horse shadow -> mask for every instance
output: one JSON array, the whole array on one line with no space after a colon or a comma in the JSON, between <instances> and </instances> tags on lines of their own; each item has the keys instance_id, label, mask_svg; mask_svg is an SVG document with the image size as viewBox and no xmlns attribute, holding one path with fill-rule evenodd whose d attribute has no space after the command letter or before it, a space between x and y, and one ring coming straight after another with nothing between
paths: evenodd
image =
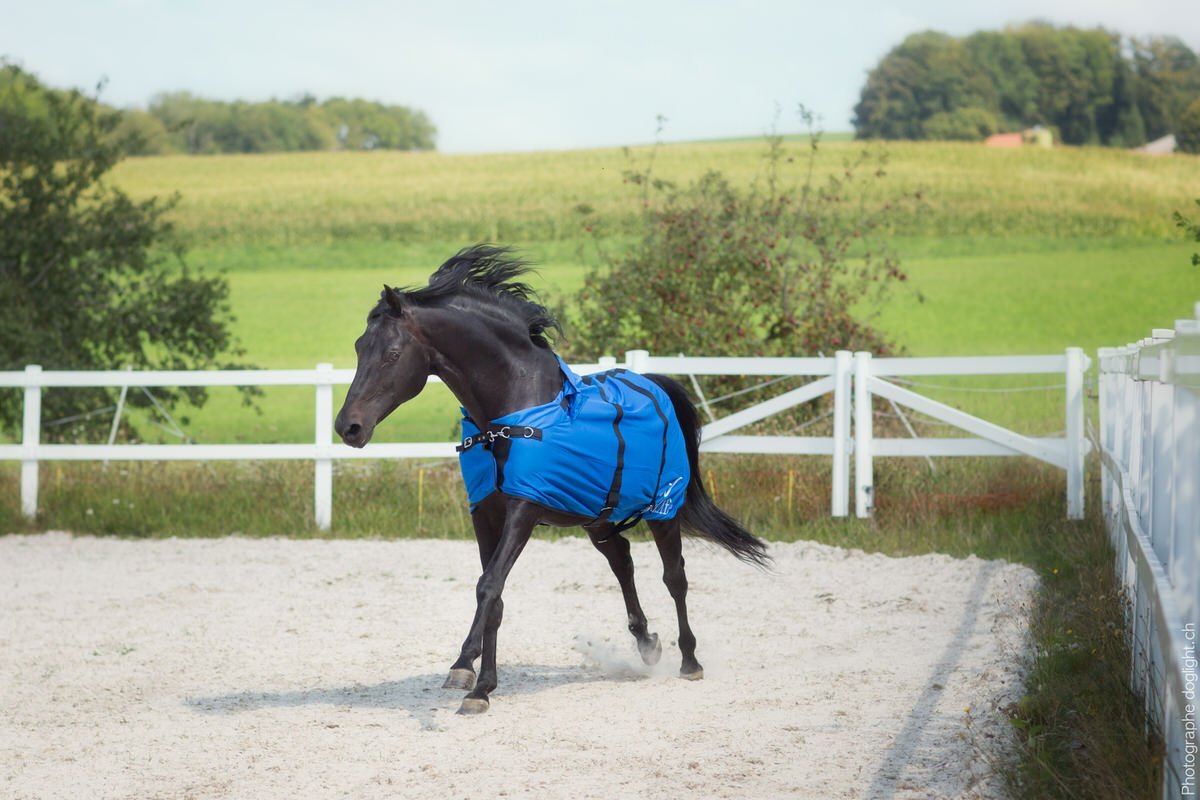
<instances>
[{"instance_id":1,"label":"horse shadow","mask_svg":"<svg viewBox=\"0 0 1200 800\"><path fill-rule=\"evenodd\" d=\"M375 684L272 692L251 690L215 696L186 697L183 703L197 713L208 715L229 715L266 709L308 706L329 706L339 708L393 709L406 712L425 732L442 730L445 713L462 697L462 691L441 688L446 674L442 672L421 674ZM564 667L533 664L517 664L500 667L502 686L498 696L516 696L529 695L569 685L603 682L625 682L639 680L647 677L634 671L612 672L585 666Z\"/></svg>"}]
</instances>

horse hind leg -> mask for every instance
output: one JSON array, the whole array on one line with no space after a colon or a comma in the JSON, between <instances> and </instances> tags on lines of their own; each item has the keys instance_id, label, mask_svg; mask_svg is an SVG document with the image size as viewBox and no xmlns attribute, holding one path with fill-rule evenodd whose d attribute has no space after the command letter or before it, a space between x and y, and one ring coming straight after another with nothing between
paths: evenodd
<instances>
[{"instance_id":1,"label":"horse hind leg","mask_svg":"<svg viewBox=\"0 0 1200 800\"><path fill-rule=\"evenodd\" d=\"M651 521L649 525L663 563L663 580L675 604L678 618L679 636L678 640L682 656L680 675L684 679L695 680L703 678L703 668L695 657L696 639L689 625L686 606L688 583L685 572L679 520Z\"/></svg>"},{"instance_id":2,"label":"horse hind leg","mask_svg":"<svg viewBox=\"0 0 1200 800\"><path fill-rule=\"evenodd\" d=\"M613 525L606 524L587 531L593 544L606 558L621 588L627 612L628 628L635 639L643 662L648 665L655 665L661 658L662 649L657 633L648 633L648 623L638 598L634 581L634 568L628 540L615 531Z\"/></svg>"}]
</instances>

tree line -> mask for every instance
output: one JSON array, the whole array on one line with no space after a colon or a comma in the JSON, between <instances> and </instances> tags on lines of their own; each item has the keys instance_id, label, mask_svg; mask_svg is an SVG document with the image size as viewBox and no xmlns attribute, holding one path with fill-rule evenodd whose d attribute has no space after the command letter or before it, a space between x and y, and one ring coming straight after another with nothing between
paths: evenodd
<instances>
[{"instance_id":1,"label":"tree line","mask_svg":"<svg viewBox=\"0 0 1200 800\"><path fill-rule=\"evenodd\" d=\"M978 140L997 132L1021 131L1039 124L1052 130L1055 140L1066 144L1135 147L1180 130L1190 106L1200 102L1200 57L1176 37L1129 39L1102 29L1060 28L1035 21L999 32L983 31L960 38L933 31L912 34L890 51L870 72L855 109L854 125L858 138Z\"/></svg>"},{"instance_id":2,"label":"tree line","mask_svg":"<svg viewBox=\"0 0 1200 800\"><path fill-rule=\"evenodd\" d=\"M30 109L44 108L49 97L95 104L99 110L120 116L113 135L120 139L126 155L256 153L313 150L363 149L434 150L437 130L424 111L367 100L335 97L320 101L308 94L293 99L258 102L209 100L186 92L165 92L154 96L146 108L119 110L75 90L67 91L45 86L31 73L0 60L0 90L7 94L11 103L19 102Z\"/></svg>"},{"instance_id":3,"label":"tree line","mask_svg":"<svg viewBox=\"0 0 1200 800\"><path fill-rule=\"evenodd\" d=\"M308 94L293 100L272 100L260 102L209 100L184 91L157 94L145 109L126 110L122 128L136 132L140 145L131 155L167 154L256 153L312 150L363 149L434 150L437 129L423 111L361 99L335 97L320 101Z\"/></svg>"}]
</instances>

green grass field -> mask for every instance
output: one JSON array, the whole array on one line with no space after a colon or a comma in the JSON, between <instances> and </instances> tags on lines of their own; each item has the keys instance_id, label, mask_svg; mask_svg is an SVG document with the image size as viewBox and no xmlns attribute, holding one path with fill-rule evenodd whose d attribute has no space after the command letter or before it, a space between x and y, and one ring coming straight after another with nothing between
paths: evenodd
<instances>
[{"instance_id":1,"label":"green grass field","mask_svg":"<svg viewBox=\"0 0 1200 800\"><path fill-rule=\"evenodd\" d=\"M1124 343L1146 336L1152 327L1169 327L1174 319L1190 316L1193 303L1200 298L1200 276L1190 264L1188 244L1153 242L1092 249L912 258L905 262L912 284L923 292L924 302L902 289L880 315L879 323L916 355L986 355L1061 353L1067 346L1080 346L1093 356L1097 347ZM252 362L266 368L309 368L325 360L346 369L354 366L353 340L360 334L382 284L418 285L454 246L432 253L417 251L410 259L397 252L397 267L293 268L274 266L228 272L237 329ZM262 402L262 417L240 409L240 400L232 390L214 389L208 407L190 413L189 435L200 441L305 440L313 435L313 392L309 389L271 389ZM387 441L426 440L432 430L449 440L458 414L452 398L439 386L430 386L418 399L392 416L377 433ZM301 258L382 260L401 248L382 244L297 247ZM548 298L575 290L582 282L584 267L561 262L544 267L535 279ZM1020 377L974 381L973 386L1020 385ZM996 410L974 406L973 411L997 421ZM1027 379L1029 386L1055 382L1044 376ZM272 249L272 257L285 258L287 250ZM963 396L957 400L980 403L981 397Z\"/></svg>"},{"instance_id":2,"label":"green grass field","mask_svg":"<svg viewBox=\"0 0 1200 800\"><path fill-rule=\"evenodd\" d=\"M435 153L359 153L143 158L122 162L112 179L136 197L182 193L172 221L191 247L189 263L228 275L238 336L251 363L267 368L310 367L321 361L353 367L353 344L382 285L416 285L457 248L485 239L515 246L540 268L532 282L548 301L564 298L579 287L590 262L586 222L620 233L637 221L639 197L621 176L652 161L655 174L683 184L713 168L742 183L753 179L762 166L763 142L743 140L590 151L454 156ZM1200 294L1200 276L1170 222L1173 211L1187 209L1200 191L1200 157L1155 158L1099 148L996 150L968 144L891 143L886 181L888 192L922 191L923 208L896 218L893 235L911 284L926 300L901 290L880 313L878 324L915 355L1058 353L1068 346L1096 347L1127 342L1190 313ZM302 440L312 436L312 391L283 389L267 392L260 416L241 411L234 393L215 390L207 407L190 413L189 435L200 441ZM435 386L383 426L378 435L389 440L428 438L431 430L451 437L456 414L449 396ZM822 143L819 169L834 171L864 146L844 139ZM799 170L807 142L787 142Z\"/></svg>"}]
</instances>

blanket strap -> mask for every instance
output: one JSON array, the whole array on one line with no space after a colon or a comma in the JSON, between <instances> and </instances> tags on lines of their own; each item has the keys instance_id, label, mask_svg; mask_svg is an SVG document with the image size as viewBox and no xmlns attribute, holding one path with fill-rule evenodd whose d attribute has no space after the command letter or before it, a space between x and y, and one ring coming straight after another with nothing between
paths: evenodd
<instances>
[{"instance_id":1,"label":"blanket strap","mask_svg":"<svg viewBox=\"0 0 1200 800\"><path fill-rule=\"evenodd\" d=\"M612 531L603 539L596 541L596 544L603 544L609 541L612 537L617 536L623 532L637 525L643 519L643 512L639 512L619 523L615 523ZM610 508L609 513L612 513Z\"/></svg>"},{"instance_id":2,"label":"blanket strap","mask_svg":"<svg viewBox=\"0 0 1200 800\"><path fill-rule=\"evenodd\" d=\"M543 436L541 429L526 426L514 425L502 425L490 422L485 429L479 433L464 438L461 444L456 446L456 452L462 453L470 449L477 444L492 443L499 439L530 439L541 440Z\"/></svg>"},{"instance_id":3,"label":"blanket strap","mask_svg":"<svg viewBox=\"0 0 1200 800\"><path fill-rule=\"evenodd\" d=\"M597 376L598 382L602 384L606 378L612 377L633 390L647 397L652 403L663 426L663 441L659 464L659 471L652 497L657 497L666 461L668 422L666 415L653 394L623 377L624 369L615 369ZM617 473L608 500L608 504L595 521L607 521L618 500L620 484L620 473L623 468L624 444L617 426L620 416L620 407L614 425L620 444L618 455ZM613 537L637 525L643 518L645 510L633 514L620 522L615 523L612 532L596 544L603 544ZM600 394L604 397L603 388ZM584 381L590 383L585 376Z\"/></svg>"},{"instance_id":4,"label":"blanket strap","mask_svg":"<svg viewBox=\"0 0 1200 800\"><path fill-rule=\"evenodd\" d=\"M613 434L617 444L616 462L612 481L605 501L605 505L597 517L592 522L607 521L619 503L624 466L625 448L625 442L620 425L625 410L617 403L610 401L603 387L604 381L618 370L613 370L600 374L583 377L584 384L590 385L594 382L602 401L612 403L614 414L612 425Z\"/></svg>"}]
</instances>

